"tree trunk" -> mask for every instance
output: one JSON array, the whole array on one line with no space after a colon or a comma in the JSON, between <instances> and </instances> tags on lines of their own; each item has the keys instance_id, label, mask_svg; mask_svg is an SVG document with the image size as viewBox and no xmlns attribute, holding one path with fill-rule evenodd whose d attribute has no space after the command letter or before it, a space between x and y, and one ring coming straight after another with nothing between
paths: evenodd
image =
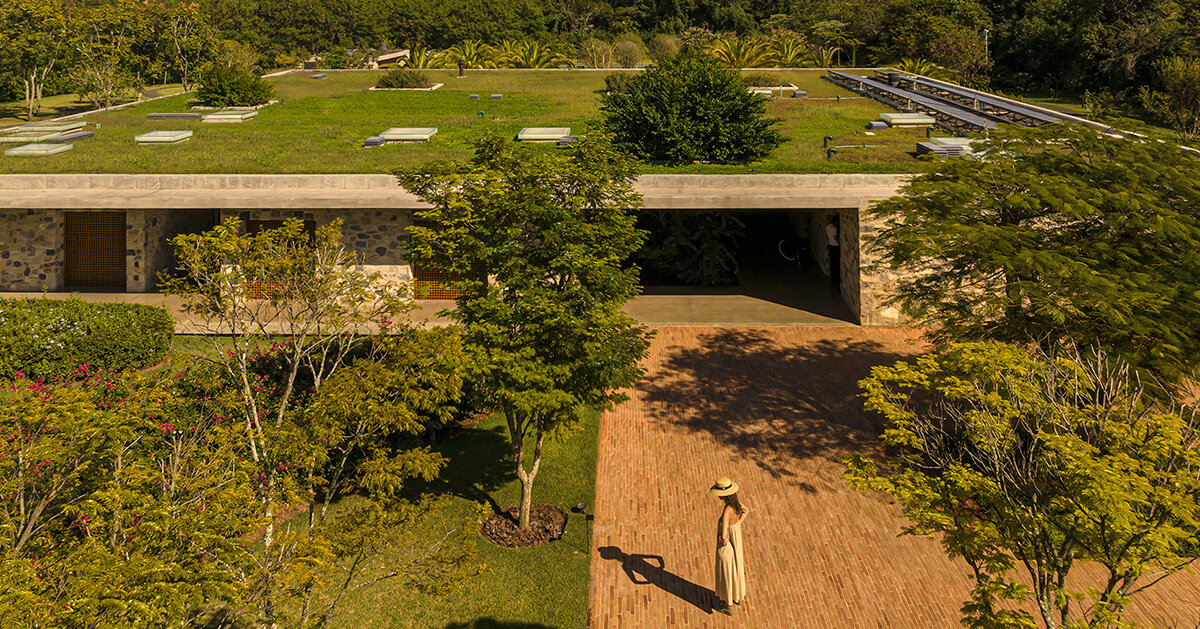
<instances>
[{"instance_id":1,"label":"tree trunk","mask_svg":"<svg viewBox=\"0 0 1200 629\"><path fill-rule=\"evenodd\" d=\"M509 426L516 472L521 484L521 499L519 507L518 525L521 530L528 530L530 526L530 514L532 503L532 487L540 466L544 436L539 423L532 466L528 471L524 466L524 432L521 428L525 424L514 416L515 410L506 407L505 413Z\"/></svg>"}]
</instances>

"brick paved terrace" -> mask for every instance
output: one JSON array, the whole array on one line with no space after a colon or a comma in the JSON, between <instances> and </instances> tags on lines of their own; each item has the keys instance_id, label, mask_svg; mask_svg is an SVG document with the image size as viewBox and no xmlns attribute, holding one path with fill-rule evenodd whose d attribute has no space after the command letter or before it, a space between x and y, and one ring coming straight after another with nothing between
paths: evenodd
<instances>
[{"instance_id":1,"label":"brick paved terrace","mask_svg":"<svg viewBox=\"0 0 1200 629\"><path fill-rule=\"evenodd\" d=\"M855 492L842 479L842 457L854 452L880 456L879 425L862 411L856 383L874 366L909 357L924 349L916 332L901 329L831 328L728 329L677 327L660 329L646 363L649 373L628 402L606 415L601 426L590 600L592 629L683 627L824 628L954 628L970 585L966 565L946 560L936 540L898 536L905 522L897 505L886 495ZM705 492L716 477L727 475L738 481L751 512L745 526L749 596L732 620L712 612L713 550L719 503ZM1194 627L1200 619L1200 578L1181 573L1137 596L1130 618L1151 626Z\"/></svg>"}]
</instances>

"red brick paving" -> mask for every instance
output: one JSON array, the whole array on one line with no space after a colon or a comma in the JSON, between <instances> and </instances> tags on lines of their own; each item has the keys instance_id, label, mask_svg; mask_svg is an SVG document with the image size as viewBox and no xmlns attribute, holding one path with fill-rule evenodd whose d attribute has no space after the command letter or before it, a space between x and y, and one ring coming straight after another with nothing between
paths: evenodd
<instances>
[{"instance_id":1,"label":"red brick paving","mask_svg":"<svg viewBox=\"0 0 1200 629\"><path fill-rule=\"evenodd\" d=\"M605 416L601 425L590 599L592 629L734 626L760 628L955 628L969 587L966 565L947 560L935 540L897 536L905 521L894 503L884 495L855 492L842 480L842 457L853 452L878 453L878 426L862 412L856 384L874 365L894 362L923 348L915 332L901 329L827 328L714 329L681 327L660 329L646 363L649 373L627 402ZM716 477L727 475L738 481L751 512L744 526L749 598L732 619L710 612L715 530L720 505L705 492ZM1200 618L1200 579L1178 574L1140 595L1131 610L1132 619L1159 626L1194 627Z\"/></svg>"}]
</instances>

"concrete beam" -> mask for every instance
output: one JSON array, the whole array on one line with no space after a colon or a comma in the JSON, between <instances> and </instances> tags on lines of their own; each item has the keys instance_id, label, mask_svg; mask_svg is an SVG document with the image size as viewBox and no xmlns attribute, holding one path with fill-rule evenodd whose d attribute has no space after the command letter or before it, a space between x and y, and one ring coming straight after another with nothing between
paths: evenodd
<instances>
[{"instance_id":1,"label":"concrete beam","mask_svg":"<svg viewBox=\"0 0 1200 629\"><path fill-rule=\"evenodd\" d=\"M417 209L425 207L415 196L400 188L393 176L358 174L354 175L0 175L0 209ZM814 209L856 208L894 195L910 175L642 175L635 184L648 209Z\"/></svg>"}]
</instances>

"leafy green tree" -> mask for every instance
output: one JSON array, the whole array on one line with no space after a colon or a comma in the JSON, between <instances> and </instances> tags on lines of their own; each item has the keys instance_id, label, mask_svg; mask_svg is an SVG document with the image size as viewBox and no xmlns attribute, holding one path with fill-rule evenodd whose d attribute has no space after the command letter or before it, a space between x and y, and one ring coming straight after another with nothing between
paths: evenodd
<instances>
[{"instance_id":1,"label":"leafy green tree","mask_svg":"<svg viewBox=\"0 0 1200 629\"><path fill-rule=\"evenodd\" d=\"M1030 355L1025 349L997 343L954 345L947 352L875 369L862 384L867 409L882 414L888 422L883 441L896 454L883 469L864 457L848 458L848 480L859 489L884 491L897 498L910 522L904 533L938 537L949 557L963 559L972 569L975 582L970 600L962 606L965 627L1037 627L1031 614L1005 601L1035 602L1044 627L1128 627L1122 611L1133 596L1192 563L1200 526L1200 418L1192 409L1162 406L1125 364L1101 354ZM1095 563L1104 573L1088 580L1072 569L1084 562ZM1024 585L1012 572L1023 567L1032 586Z\"/></svg>"},{"instance_id":2,"label":"leafy green tree","mask_svg":"<svg viewBox=\"0 0 1200 629\"><path fill-rule=\"evenodd\" d=\"M1194 371L1200 358L1200 258L1200 162L1170 145L1107 137L1086 126L1050 125L1040 128L995 132L979 145L986 155L978 160L949 160L909 183L897 197L877 205L870 214L881 225L867 247L880 269L898 272L890 301L921 323L937 326L931 336L939 342L990 339L1016 343L1038 342L1047 348L1066 342L1103 349L1172 382Z\"/></svg>"},{"instance_id":3,"label":"leafy green tree","mask_svg":"<svg viewBox=\"0 0 1200 629\"><path fill-rule=\"evenodd\" d=\"M727 212L696 212L659 211L642 213L642 220L650 235L635 257L636 262L666 281L684 285L717 286L736 284L738 266L736 254L744 236L744 223L734 214Z\"/></svg>"},{"instance_id":4,"label":"leafy green tree","mask_svg":"<svg viewBox=\"0 0 1200 629\"><path fill-rule=\"evenodd\" d=\"M61 3L57 0L12 0L0 4L0 37L5 43L0 49L0 64L18 76L23 85L27 120L31 120L39 113L44 88L53 71L68 51L68 21Z\"/></svg>"},{"instance_id":5,"label":"leafy green tree","mask_svg":"<svg viewBox=\"0 0 1200 629\"><path fill-rule=\"evenodd\" d=\"M477 356L477 380L490 391L507 422L515 471L522 488L518 526L528 530L533 486L541 464L545 437L566 432L578 424L579 407L606 407L623 398L618 390L635 382L643 374L638 364L648 345L648 332L621 311L626 301L638 293L637 270L622 265L642 242L643 234L635 228L633 211L641 202L632 187L635 170L604 138L586 138L564 153L550 153L493 136L477 142L473 159L467 164L435 163L414 171L398 173L402 185L433 207L416 213L434 227L412 227L412 259L465 278L459 283L465 292L449 315L463 326L464 340Z\"/></svg>"},{"instance_id":6,"label":"leafy green tree","mask_svg":"<svg viewBox=\"0 0 1200 629\"><path fill-rule=\"evenodd\" d=\"M81 370L82 381L69 387L18 379L3 387L0 421L0 570L0 627L159 627L192 624L207 612L209 601L238 600L247 584L234 578L235 573L253 572L254 562L242 539L261 526L249 472L236 455L238 424L226 420L226 407L210 381L168 371L139 377Z\"/></svg>"},{"instance_id":7,"label":"leafy green tree","mask_svg":"<svg viewBox=\"0 0 1200 629\"><path fill-rule=\"evenodd\" d=\"M181 297L183 310L194 317L194 323L215 346L210 359L237 384L246 426L245 443L263 478L260 497L267 519L272 518L278 503L286 503L296 494L292 476L279 473L282 467L302 456L305 445L288 422L302 373L313 391L319 390L324 380L346 365L348 355L369 339L363 335L373 321L390 321L401 317L403 287L391 285L376 273L358 270L353 253L342 243L340 220L321 226L310 236L300 220L290 219L279 228L253 233L242 232L238 219L230 219L206 233L177 235L174 242L182 274L164 279L162 293ZM272 347L270 335L283 335L277 354L283 381L277 389L259 386L255 365L261 347ZM264 542L269 549L273 541L274 524L267 524Z\"/></svg>"},{"instance_id":8,"label":"leafy green tree","mask_svg":"<svg viewBox=\"0 0 1200 629\"><path fill-rule=\"evenodd\" d=\"M1172 57L1157 63L1156 68L1162 91L1143 87L1140 96L1143 106L1159 118L1172 126L1184 140L1193 140L1200 136L1200 59L1192 58Z\"/></svg>"},{"instance_id":9,"label":"leafy green tree","mask_svg":"<svg viewBox=\"0 0 1200 629\"><path fill-rule=\"evenodd\" d=\"M252 106L265 103L275 96L274 88L258 75L224 64L211 64L201 76L198 96L202 101L216 107L241 106Z\"/></svg>"},{"instance_id":10,"label":"leafy green tree","mask_svg":"<svg viewBox=\"0 0 1200 629\"><path fill-rule=\"evenodd\" d=\"M714 163L748 163L765 157L784 140L773 127L779 121L766 116L766 98L748 92L738 70L722 66L708 55L687 52L661 65L653 67L630 80L626 91L602 95L603 124L618 145L639 159L676 164L701 162Z\"/></svg>"},{"instance_id":11,"label":"leafy green tree","mask_svg":"<svg viewBox=\"0 0 1200 629\"><path fill-rule=\"evenodd\" d=\"M217 47L215 30L195 4L189 3L181 3L167 6L162 15L162 27L171 52L168 58L169 66L176 71L185 90L190 90L195 69L200 67L214 56Z\"/></svg>"},{"instance_id":12,"label":"leafy green tree","mask_svg":"<svg viewBox=\"0 0 1200 629\"><path fill-rule=\"evenodd\" d=\"M262 527L261 545L255 548L253 569L236 577L255 586L243 594L237 608L257 624L328 622L346 593L384 579L401 578L429 588L453 580L472 555L457 521L439 542L425 547L406 563L387 565L379 559L383 549L411 544L426 514L438 511L438 499L404 500L401 491L406 481L415 477L433 479L445 461L414 441L429 420L446 421L461 393L464 356L455 330L415 331L395 325L406 311L404 286L358 268L353 253L343 245L339 220L307 233L301 220L288 220L279 228L244 234L235 218L208 232L175 237L176 252L184 275L166 280L164 292L182 297L184 309L215 347L200 359L223 384L239 429L232 438L249 476ZM281 509L300 501L309 503L308 530L279 529L275 520ZM329 504L353 491L363 498L337 517L329 517ZM375 326L385 333L378 339L369 334Z\"/></svg>"}]
</instances>

